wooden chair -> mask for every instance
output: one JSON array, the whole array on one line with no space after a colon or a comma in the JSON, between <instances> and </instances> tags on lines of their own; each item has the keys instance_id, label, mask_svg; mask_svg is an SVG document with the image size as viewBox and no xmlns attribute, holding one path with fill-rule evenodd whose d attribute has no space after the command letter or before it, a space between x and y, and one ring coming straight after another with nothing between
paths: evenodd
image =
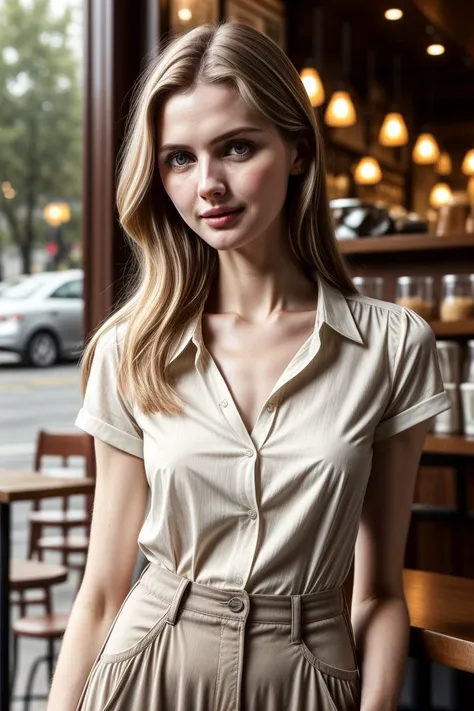
<instances>
[{"instance_id":1,"label":"wooden chair","mask_svg":"<svg viewBox=\"0 0 474 711\"><path fill-rule=\"evenodd\" d=\"M34 501L32 510L29 517L29 535L28 558L36 557L42 561L44 551L55 551L61 553L61 564L69 569L78 570L82 579L88 547L88 536L91 518L93 497L88 495L84 511L74 511L69 508L69 497L62 497L62 509L56 511L42 510L40 501ZM69 458L73 456L82 456L85 460L85 475L91 478L95 478L95 460L93 438L85 433L57 433L41 431L38 434L34 468L41 475L42 457L52 455L62 457L63 467L67 466ZM43 528L54 527L63 529L60 536L43 535ZM70 554L81 553L83 558L80 563L70 562ZM85 530L82 535L70 535L71 529L81 527Z\"/></svg>"},{"instance_id":2,"label":"wooden chair","mask_svg":"<svg viewBox=\"0 0 474 711\"><path fill-rule=\"evenodd\" d=\"M16 594L18 599L12 599L12 603L20 605L20 618L12 623L13 641L12 668L10 680L10 700L15 701L24 701L26 710L29 708L29 702L34 699L45 699L45 697L31 695L32 686L39 664L43 661L47 661L50 677L52 677L54 665L54 640L60 638L64 632L67 622L68 616L63 614L54 614L52 608L52 601L51 590L52 586L66 581L69 572L66 567L48 564L34 560L26 560L12 559L10 566L10 586L12 597ZM48 640L48 651L47 655L36 660L31 669L28 678L26 696L13 697L18 664L19 642L20 637L39 638ZM34 605L41 604L46 607L43 615L27 616L27 607ZM26 598L25 593L31 590L40 590L43 594L38 598Z\"/></svg>"}]
</instances>

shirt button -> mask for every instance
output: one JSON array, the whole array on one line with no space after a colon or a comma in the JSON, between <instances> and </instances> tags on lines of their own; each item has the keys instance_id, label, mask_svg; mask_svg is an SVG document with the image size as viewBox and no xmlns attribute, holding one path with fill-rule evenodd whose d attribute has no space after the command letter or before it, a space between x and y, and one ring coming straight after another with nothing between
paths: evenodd
<instances>
[{"instance_id":1,"label":"shirt button","mask_svg":"<svg viewBox=\"0 0 474 711\"><path fill-rule=\"evenodd\" d=\"M254 519L258 518L257 517L257 513L255 511L251 510L247 511L249 518Z\"/></svg>"},{"instance_id":2,"label":"shirt button","mask_svg":"<svg viewBox=\"0 0 474 711\"><path fill-rule=\"evenodd\" d=\"M247 456L248 457L253 457L253 451L251 449L247 449L245 452L245 453Z\"/></svg>"},{"instance_id":3,"label":"shirt button","mask_svg":"<svg viewBox=\"0 0 474 711\"><path fill-rule=\"evenodd\" d=\"M266 408L268 412L273 412L275 409L275 405L273 403L269 403Z\"/></svg>"},{"instance_id":4,"label":"shirt button","mask_svg":"<svg viewBox=\"0 0 474 711\"><path fill-rule=\"evenodd\" d=\"M235 583L238 585L242 585L243 583L243 578L239 576L236 576L235 579Z\"/></svg>"},{"instance_id":5,"label":"shirt button","mask_svg":"<svg viewBox=\"0 0 474 711\"><path fill-rule=\"evenodd\" d=\"M228 405L228 401L225 399L220 403L221 407L227 407Z\"/></svg>"}]
</instances>

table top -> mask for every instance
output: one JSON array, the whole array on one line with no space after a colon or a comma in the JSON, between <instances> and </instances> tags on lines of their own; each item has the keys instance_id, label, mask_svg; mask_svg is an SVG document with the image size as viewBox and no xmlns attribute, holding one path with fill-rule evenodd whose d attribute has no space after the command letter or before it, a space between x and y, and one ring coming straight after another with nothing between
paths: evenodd
<instances>
[{"instance_id":1,"label":"table top","mask_svg":"<svg viewBox=\"0 0 474 711\"><path fill-rule=\"evenodd\" d=\"M474 673L474 580L416 570L404 570L404 583L405 595L409 611L412 630L411 641L413 656L426 658L451 667Z\"/></svg>"},{"instance_id":2,"label":"table top","mask_svg":"<svg viewBox=\"0 0 474 711\"><path fill-rule=\"evenodd\" d=\"M54 477L29 470L0 469L0 503L9 503L22 500L29 500L76 494L92 494L96 484L93 479L84 477L78 478Z\"/></svg>"}]
</instances>

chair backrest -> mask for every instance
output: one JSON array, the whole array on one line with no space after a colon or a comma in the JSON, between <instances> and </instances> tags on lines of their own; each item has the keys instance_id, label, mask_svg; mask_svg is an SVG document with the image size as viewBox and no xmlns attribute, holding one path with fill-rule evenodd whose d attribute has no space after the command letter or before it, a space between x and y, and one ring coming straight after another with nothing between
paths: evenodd
<instances>
[{"instance_id":1,"label":"chair backrest","mask_svg":"<svg viewBox=\"0 0 474 711\"><path fill-rule=\"evenodd\" d=\"M62 433L39 430L37 437L34 466L35 470L40 473L41 469L41 461L44 456L60 456L64 467L67 467L69 458L75 456L83 457L85 461L85 476L95 479L96 472L94 442L94 438L90 435L86 433ZM86 497L86 509L91 516L93 498L92 494ZM63 497L63 510L66 510L68 505L68 497ZM33 508L37 510L40 508L39 501L33 501Z\"/></svg>"},{"instance_id":2,"label":"chair backrest","mask_svg":"<svg viewBox=\"0 0 474 711\"><path fill-rule=\"evenodd\" d=\"M94 442L93 437L86 433L59 433L40 430L37 436L37 440L35 458L35 470L40 472L41 466L41 461L43 456L58 456L62 457L63 465L67 466L68 457L77 456L85 457L85 467L86 477L95 478L95 465Z\"/></svg>"}]
</instances>

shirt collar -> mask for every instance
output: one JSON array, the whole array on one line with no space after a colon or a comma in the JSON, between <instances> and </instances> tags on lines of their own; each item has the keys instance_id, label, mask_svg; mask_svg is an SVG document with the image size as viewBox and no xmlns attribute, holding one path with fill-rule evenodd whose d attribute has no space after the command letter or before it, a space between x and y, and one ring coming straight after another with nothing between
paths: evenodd
<instances>
[{"instance_id":1,"label":"shirt collar","mask_svg":"<svg viewBox=\"0 0 474 711\"><path fill-rule=\"evenodd\" d=\"M364 343L347 300L341 291L330 285L322 279L318 277L318 315L316 323L317 329L324 322L334 330L343 336L360 344Z\"/></svg>"},{"instance_id":2,"label":"shirt collar","mask_svg":"<svg viewBox=\"0 0 474 711\"><path fill-rule=\"evenodd\" d=\"M363 340L361 336L348 303L342 292L330 285L321 278L317 278L318 286L318 304L313 335L316 337L320 327L324 323L343 336L358 343L363 344ZM192 339L199 351L202 338L202 331L201 331L203 307L188 325L177 345L169 362L173 362L184 350Z\"/></svg>"}]
</instances>

